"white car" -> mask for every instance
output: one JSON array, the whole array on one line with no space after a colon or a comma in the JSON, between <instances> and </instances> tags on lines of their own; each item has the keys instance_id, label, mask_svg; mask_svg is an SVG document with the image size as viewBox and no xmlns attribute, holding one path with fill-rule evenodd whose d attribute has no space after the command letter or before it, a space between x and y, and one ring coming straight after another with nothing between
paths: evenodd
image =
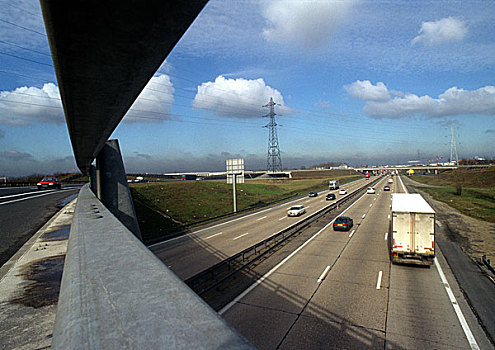
<instances>
[{"instance_id":1,"label":"white car","mask_svg":"<svg viewBox=\"0 0 495 350\"><path fill-rule=\"evenodd\" d=\"M296 206L292 206L288 211L288 216L298 216L304 214L306 211L305 207L302 205L294 205Z\"/></svg>"},{"instance_id":2,"label":"white car","mask_svg":"<svg viewBox=\"0 0 495 350\"><path fill-rule=\"evenodd\" d=\"M347 194L347 190L345 189L340 189L339 191L339 195L346 195Z\"/></svg>"},{"instance_id":3,"label":"white car","mask_svg":"<svg viewBox=\"0 0 495 350\"><path fill-rule=\"evenodd\" d=\"M391 179L388 179L388 183L393 183L393 179L389 178Z\"/></svg>"},{"instance_id":4,"label":"white car","mask_svg":"<svg viewBox=\"0 0 495 350\"><path fill-rule=\"evenodd\" d=\"M374 188L372 187L368 187L367 192L367 194L374 194L376 193Z\"/></svg>"}]
</instances>

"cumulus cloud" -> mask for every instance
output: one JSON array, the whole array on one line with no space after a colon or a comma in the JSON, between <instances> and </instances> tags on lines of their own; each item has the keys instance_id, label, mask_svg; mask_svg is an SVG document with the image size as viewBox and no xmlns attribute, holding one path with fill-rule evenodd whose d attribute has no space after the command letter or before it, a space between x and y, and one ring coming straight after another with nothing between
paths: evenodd
<instances>
[{"instance_id":1,"label":"cumulus cloud","mask_svg":"<svg viewBox=\"0 0 495 350\"><path fill-rule=\"evenodd\" d=\"M0 151L0 157L11 161L30 160L32 159L32 155L28 153L22 152L20 152L16 150L6 150L4 151Z\"/></svg>"},{"instance_id":2,"label":"cumulus cloud","mask_svg":"<svg viewBox=\"0 0 495 350\"><path fill-rule=\"evenodd\" d=\"M313 49L327 46L336 30L344 23L349 15L353 1L328 0L327 1L311 0L305 1L283 0L277 0L263 4L262 13L265 18L269 22L269 26L263 30L263 36L267 41L285 44L295 44L307 49Z\"/></svg>"},{"instance_id":3,"label":"cumulus cloud","mask_svg":"<svg viewBox=\"0 0 495 350\"><path fill-rule=\"evenodd\" d=\"M33 123L60 123L65 122L58 87L52 83L45 83L41 89L36 87L19 87L12 91L0 91L0 108L2 112L0 115L0 124L23 126L29 125Z\"/></svg>"},{"instance_id":4,"label":"cumulus cloud","mask_svg":"<svg viewBox=\"0 0 495 350\"><path fill-rule=\"evenodd\" d=\"M411 43L413 45L419 42L422 42L428 45L440 44L462 40L467 34L468 30L464 22L458 19L452 17L448 17L432 22L423 22L420 30L419 31L419 35L414 38Z\"/></svg>"},{"instance_id":5,"label":"cumulus cloud","mask_svg":"<svg viewBox=\"0 0 495 350\"><path fill-rule=\"evenodd\" d=\"M352 96L367 102L362 110L368 116L376 118L400 118L416 116L417 115L429 117L445 117L463 115L495 115L495 86L486 86L475 90L466 90L455 87L450 88L436 98L431 97L427 95L420 96L410 93L400 94L394 98L384 99L376 99L373 94L369 94L363 93L352 95L352 89L347 89ZM348 86L361 86L360 80ZM382 89L388 90L384 84Z\"/></svg>"},{"instance_id":6,"label":"cumulus cloud","mask_svg":"<svg viewBox=\"0 0 495 350\"><path fill-rule=\"evenodd\" d=\"M247 118L258 118L267 113L267 109L263 109L262 106L267 104L272 97L275 103L281 105L275 107L275 112L279 115L284 115L288 114L292 111L285 105L283 97L279 91L267 85L262 78L253 80L249 80L241 78L235 79L229 79L219 75L214 82L206 82L201 84L198 88L197 93L193 101L193 107L213 111L216 115L224 117Z\"/></svg>"},{"instance_id":7,"label":"cumulus cloud","mask_svg":"<svg viewBox=\"0 0 495 350\"><path fill-rule=\"evenodd\" d=\"M171 113L171 107L174 101L174 94L175 90L169 76L165 74L159 74L159 75L152 77L132 106L122 121L129 122L159 122L163 120L175 119Z\"/></svg>"},{"instance_id":8,"label":"cumulus cloud","mask_svg":"<svg viewBox=\"0 0 495 350\"><path fill-rule=\"evenodd\" d=\"M344 86L345 89L352 97L366 101L386 101L390 99L390 93L389 91L383 82L378 82L375 86L368 80L362 81L358 80L351 84Z\"/></svg>"}]
</instances>

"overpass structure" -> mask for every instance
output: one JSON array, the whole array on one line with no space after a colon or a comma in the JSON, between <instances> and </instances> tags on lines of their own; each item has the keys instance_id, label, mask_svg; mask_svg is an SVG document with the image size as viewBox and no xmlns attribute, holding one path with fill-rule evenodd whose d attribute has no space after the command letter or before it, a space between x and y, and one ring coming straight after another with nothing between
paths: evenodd
<instances>
[{"instance_id":1,"label":"overpass structure","mask_svg":"<svg viewBox=\"0 0 495 350\"><path fill-rule=\"evenodd\" d=\"M82 172L91 176L91 188L87 185L80 191L71 230L58 305L52 346L56 349L102 348L106 349L219 348L247 349L252 346L187 287L142 244L117 140L108 140L112 133L147 83L206 4L206 0L95 1L69 1L41 0L41 6L69 133L77 165Z\"/></svg>"}]
</instances>

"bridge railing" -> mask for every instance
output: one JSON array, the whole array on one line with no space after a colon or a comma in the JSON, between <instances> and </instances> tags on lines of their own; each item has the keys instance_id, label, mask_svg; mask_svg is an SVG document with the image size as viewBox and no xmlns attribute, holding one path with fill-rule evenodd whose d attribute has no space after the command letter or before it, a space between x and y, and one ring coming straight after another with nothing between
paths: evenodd
<instances>
[{"instance_id":1,"label":"bridge railing","mask_svg":"<svg viewBox=\"0 0 495 350\"><path fill-rule=\"evenodd\" d=\"M72 224L58 306L52 348L57 349L156 349L199 348L251 349L252 346L191 290L155 256L95 197L88 184L80 190Z\"/></svg>"}]
</instances>

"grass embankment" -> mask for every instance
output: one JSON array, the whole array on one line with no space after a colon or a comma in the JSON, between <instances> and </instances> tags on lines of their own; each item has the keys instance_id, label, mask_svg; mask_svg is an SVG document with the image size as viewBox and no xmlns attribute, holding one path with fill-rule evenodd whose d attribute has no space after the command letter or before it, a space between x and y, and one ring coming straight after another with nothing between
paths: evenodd
<instances>
[{"instance_id":1,"label":"grass embankment","mask_svg":"<svg viewBox=\"0 0 495 350\"><path fill-rule=\"evenodd\" d=\"M411 177L414 181L438 187L416 186L431 195L435 199L443 202L465 214L471 217L491 222L495 222L495 186L495 169L489 168L487 169L461 169L442 173L441 175L435 176L427 176L415 175ZM460 184L462 188L461 195L457 195L457 188Z\"/></svg>"},{"instance_id":2,"label":"grass embankment","mask_svg":"<svg viewBox=\"0 0 495 350\"><path fill-rule=\"evenodd\" d=\"M168 234L178 226L214 217L219 215L231 213L233 209L232 198L232 185L222 181L180 181L178 182L144 183L132 184L131 189L139 222L145 241L156 237L160 237ZM271 202L297 194L304 194L313 190L322 190L328 188L328 179L307 179L303 180L277 180L273 181L267 180L250 181L237 185L237 206L238 210L261 207ZM363 176L355 175L346 177L341 179L341 184L355 180Z\"/></svg>"}]
</instances>

